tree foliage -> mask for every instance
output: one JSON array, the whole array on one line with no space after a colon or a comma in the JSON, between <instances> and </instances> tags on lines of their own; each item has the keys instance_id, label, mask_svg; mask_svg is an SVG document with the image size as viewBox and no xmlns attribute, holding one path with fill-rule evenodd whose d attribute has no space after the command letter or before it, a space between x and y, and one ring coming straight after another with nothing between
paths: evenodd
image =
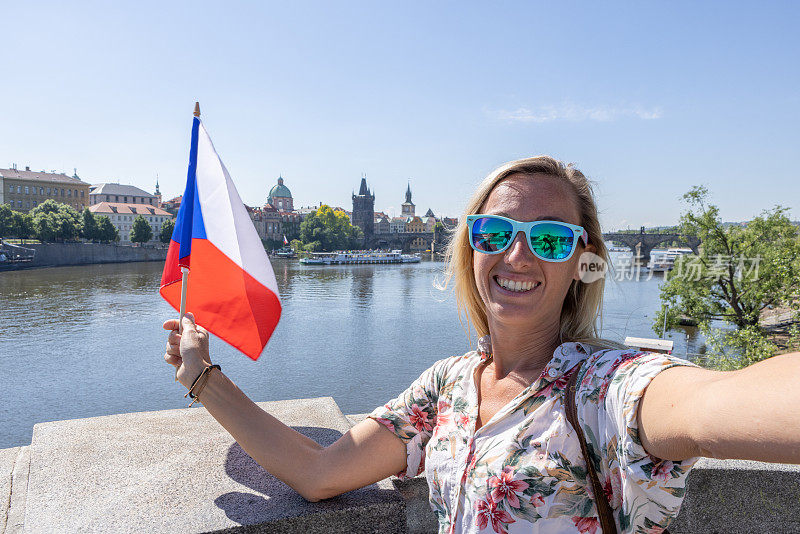
<instances>
[{"instance_id":1,"label":"tree foliage","mask_svg":"<svg viewBox=\"0 0 800 534\"><path fill-rule=\"evenodd\" d=\"M32 219L32 227L36 238L43 242L47 242L71 240L78 238L81 234L83 223L81 215L71 206L47 199L29 212Z\"/></svg>"},{"instance_id":2,"label":"tree foliage","mask_svg":"<svg viewBox=\"0 0 800 534\"><path fill-rule=\"evenodd\" d=\"M0 237L10 237L14 236L14 212L7 204L0 204Z\"/></svg>"},{"instance_id":3,"label":"tree foliage","mask_svg":"<svg viewBox=\"0 0 800 534\"><path fill-rule=\"evenodd\" d=\"M153 235L152 227L142 215L138 215L134 220L129 235L130 241L134 243L144 243L149 241L152 239Z\"/></svg>"},{"instance_id":4,"label":"tree foliage","mask_svg":"<svg viewBox=\"0 0 800 534\"><path fill-rule=\"evenodd\" d=\"M330 251L356 248L360 246L363 236L361 229L352 225L346 213L339 211L335 211L325 204L316 210L309 214L300 226L300 237L305 251Z\"/></svg>"},{"instance_id":5,"label":"tree foliage","mask_svg":"<svg viewBox=\"0 0 800 534\"><path fill-rule=\"evenodd\" d=\"M759 325L761 313L766 307L791 306L797 309L800 292L800 232L787 216L788 209L778 206L763 213L745 225L723 225L717 206L708 203L708 190L700 185L682 196L689 208L680 218L679 234L698 236L702 242L699 255L681 256L661 289L662 308L653 321L657 332L661 330L666 310L668 328L676 325L681 315L697 320L709 341L709 345L715 355L735 354L734 359L745 365L774 354L777 348L768 341ZM712 321L723 321L734 326L735 330L712 330Z\"/></svg>"},{"instance_id":6,"label":"tree foliage","mask_svg":"<svg viewBox=\"0 0 800 534\"><path fill-rule=\"evenodd\" d=\"M110 242L119 241L119 233L107 216L97 216L87 209L80 213L67 205L49 199L36 207L28 213L22 213L12 210L7 205L0 205L0 237L13 237L23 239L36 238L43 242L51 242L77 239L79 237L93 241Z\"/></svg>"},{"instance_id":7,"label":"tree foliage","mask_svg":"<svg viewBox=\"0 0 800 534\"><path fill-rule=\"evenodd\" d=\"M82 212L82 222L81 237L88 240L92 241L99 240L97 219L93 213L87 208Z\"/></svg>"},{"instance_id":8,"label":"tree foliage","mask_svg":"<svg viewBox=\"0 0 800 534\"><path fill-rule=\"evenodd\" d=\"M120 238L118 230L107 216L97 217L98 233L97 239L103 242L118 242Z\"/></svg>"},{"instance_id":9,"label":"tree foliage","mask_svg":"<svg viewBox=\"0 0 800 534\"><path fill-rule=\"evenodd\" d=\"M168 218L163 221L160 228L159 237L161 243L169 243L171 239L174 230L175 224L174 219Z\"/></svg>"}]
</instances>

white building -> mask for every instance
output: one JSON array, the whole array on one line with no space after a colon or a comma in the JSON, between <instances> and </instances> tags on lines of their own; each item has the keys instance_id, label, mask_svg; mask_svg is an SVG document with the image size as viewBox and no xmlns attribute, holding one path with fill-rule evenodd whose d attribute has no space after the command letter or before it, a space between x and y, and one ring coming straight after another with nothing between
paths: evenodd
<instances>
[{"instance_id":1,"label":"white building","mask_svg":"<svg viewBox=\"0 0 800 534\"><path fill-rule=\"evenodd\" d=\"M113 225L118 229L120 237L120 243L130 243L130 232L133 226L133 223L137 216L141 215L150 224L153 231L153 236L150 242L155 242L159 240L161 225L165 220L174 218L171 214L160 208L146 204L139 204L108 202L101 202L91 206L88 209L97 216L107 216Z\"/></svg>"}]
</instances>

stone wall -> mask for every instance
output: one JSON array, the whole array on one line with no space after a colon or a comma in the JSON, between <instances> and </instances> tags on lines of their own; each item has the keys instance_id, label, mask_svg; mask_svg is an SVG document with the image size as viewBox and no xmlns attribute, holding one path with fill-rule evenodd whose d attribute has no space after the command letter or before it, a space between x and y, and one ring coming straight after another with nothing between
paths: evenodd
<instances>
[{"instance_id":1,"label":"stone wall","mask_svg":"<svg viewBox=\"0 0 800 534\"><path fill-rule=\"evenodd\" d=\"M150 245L137 246L113 244L79 243L48 243L35 245L22 245L37 251L32 263L26 267L41 267L73 265L151 261L165 261L167 251L166 247Z\"/></svg>"},{"instance_id":2,"label":"stone wall","mask_svg":"<svg viewBox=\"0 0 800 534\"><path fill-rule=\"evenodd\" d=\"M318 503L309 502L257 465L201 406L196 408L124 414L35 424L31 445L0 450L0 534L67 532L213 532L244 533L259 532L312 533L436 533L438 524L427 502L428 487L424 476L400 482L393 477ZM669 528L673 534L706 533L800 533L800 465L701 459L689 476L686 497L678 517ZM331 397L258 403L262 408L323 445L330 444L365 416L343 416Z\"/></svg>"}]
</instances>

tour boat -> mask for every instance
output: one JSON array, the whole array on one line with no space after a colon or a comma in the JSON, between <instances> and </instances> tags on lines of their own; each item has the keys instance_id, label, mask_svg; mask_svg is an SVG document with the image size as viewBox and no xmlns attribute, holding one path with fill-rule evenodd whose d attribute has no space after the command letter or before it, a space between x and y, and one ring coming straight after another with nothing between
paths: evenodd
<instances>
[{"instance_id":1,"label":"tour boat","mask_svg":"<svg viewBox=\"0 0 800 534\"><path fill-rule=\"evenodd\" d=\"M650 260L647 266L648 269L653 272L667 272L673 269L676 259L681 256L687 254L691 254L692 250L688 248L678 247L663 249L655 249L651 251Z\"/></svg>"},{"instance_id":2,"label":"tour boat","mask_svg":"<svg viewBox=\"0 0 800 534\"><path fill-rule=\"evenodd\" d=\"M413 263L422 261L418 255L410 254L402 254L401 250L383 251L370 251L358 250L356 251L341 251L317 253L312 253L307 257L301 259L300 263L307 265L340 265L363 264L380 264Z\"/></svg>"},{"instance_id":3,"label":"tour boat","mask_svg":"<svg viewBox=\"0 0 800 534\"><path fill-rule=\"evenodd\" d=\"M7 243L0 239L0 270L7 270L16 269L27 264L32 263L37 250Z\"/></svg>"}]
</instances>

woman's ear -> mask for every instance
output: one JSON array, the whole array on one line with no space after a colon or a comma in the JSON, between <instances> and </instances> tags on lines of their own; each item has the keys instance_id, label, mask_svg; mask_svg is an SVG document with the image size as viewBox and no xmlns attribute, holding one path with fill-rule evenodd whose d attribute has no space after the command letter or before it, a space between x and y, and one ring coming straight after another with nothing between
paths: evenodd
<instances>
[{"instance_id":1,"label":"woman's ear","mask_svg":"<svg viewBox=\"0 0 800 534\"><path fill-rule=\"evenodd\" d=\"M605 272L606 262L596 254L597 250L593 244L588 244L584 249L580 255L576 267L576 271L573 277L574 280L586 283L590 283L604 276Z\"/></svg>"}]
</instances>

